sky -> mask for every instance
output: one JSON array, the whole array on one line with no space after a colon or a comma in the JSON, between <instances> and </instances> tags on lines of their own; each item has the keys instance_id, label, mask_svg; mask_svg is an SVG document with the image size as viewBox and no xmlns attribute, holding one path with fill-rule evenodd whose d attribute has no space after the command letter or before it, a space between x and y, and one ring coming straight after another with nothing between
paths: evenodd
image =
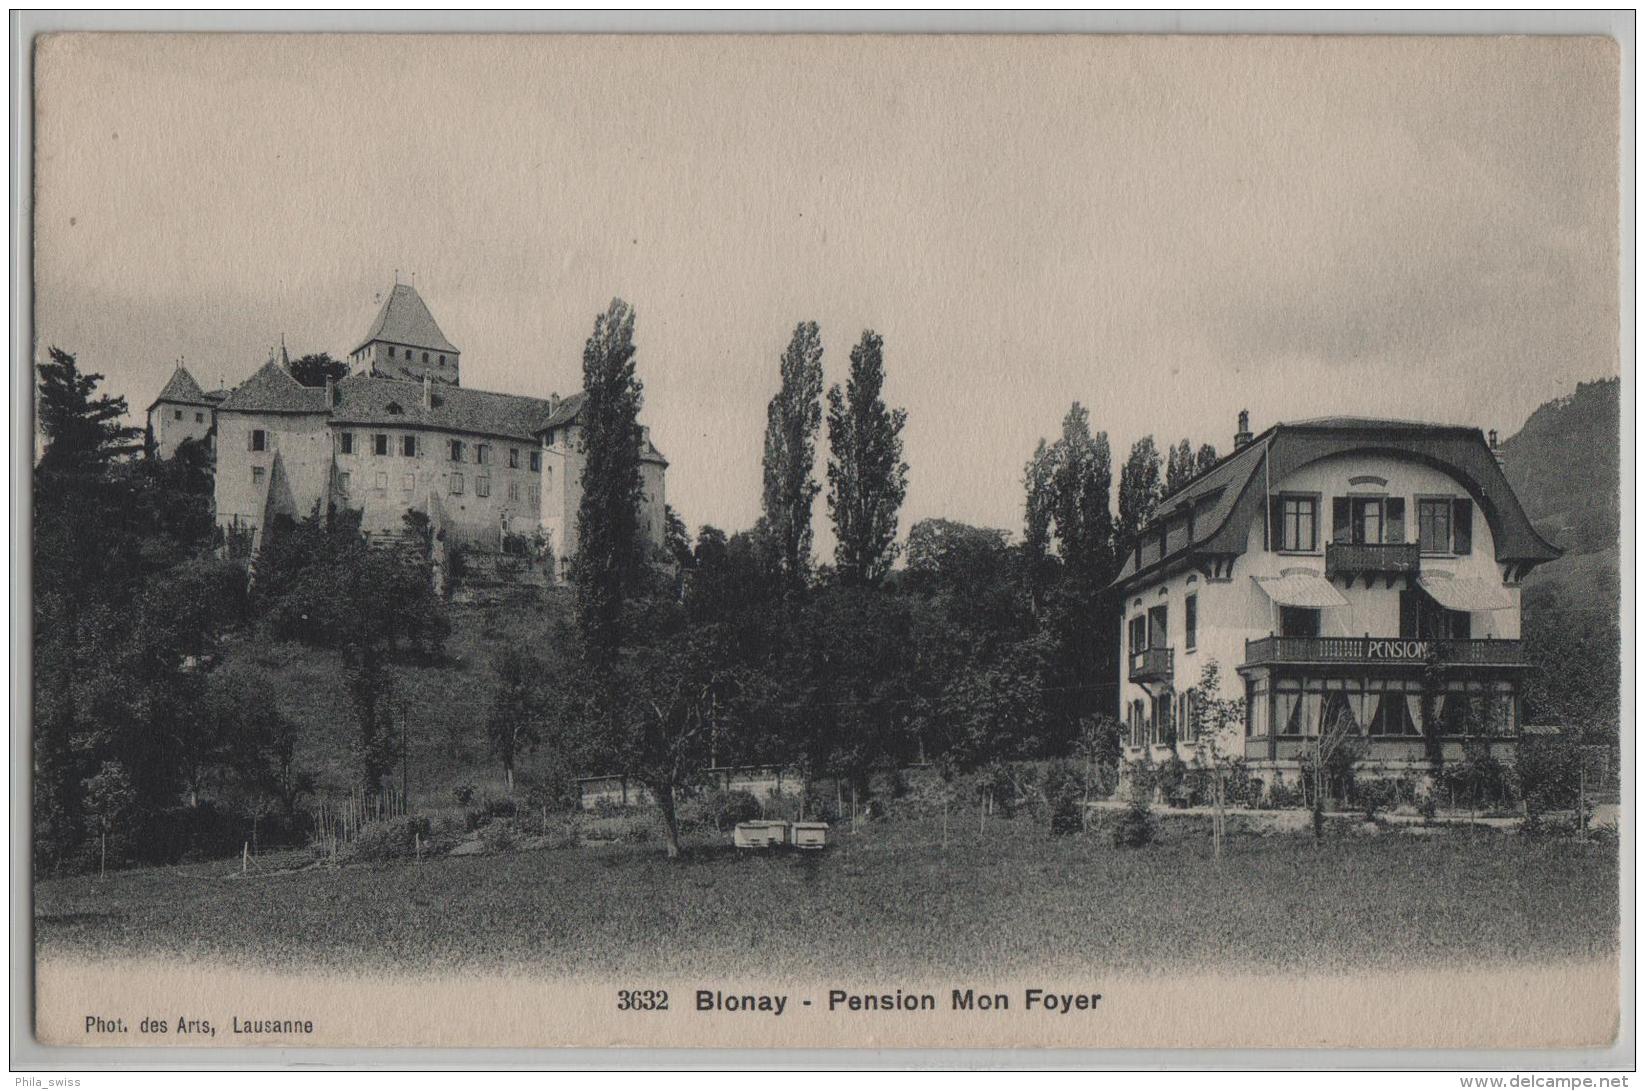
<instances>
[{"instance_id":1,"label":"sky","mask_svg":"<svg viewBox=\"0 0 1645 1091\"><path fill-rule=\"evenodd\" d=\"M1116 468L1138 436L1229 446L1242 407L1258 431L1277 421L1336 413L1442 421L1513 433L1538 404L1618 371L1618 52L1609 40L1543 38L389 37L79 35L47 39L36 53L35 345L69 349L141 415L181 358L206 388L247 378L283 337L291 354L355 349L396 277L413 282L461 354L463 385L540 396L578 389L583 341L613 295L634 305L645 422L668 459L667 498L688 522L741 530L758 517L765 405L778 386L778 360L797 321L821 323L826 382L844 382L850 348L868 327L884 336L888 402L907 409L905 527L932 515L1015 530L1021 525L1023 463L1077 400L1111 440ZM832 549L822 499L817 502L818 552Z\"/></svg>"}]
</instances>

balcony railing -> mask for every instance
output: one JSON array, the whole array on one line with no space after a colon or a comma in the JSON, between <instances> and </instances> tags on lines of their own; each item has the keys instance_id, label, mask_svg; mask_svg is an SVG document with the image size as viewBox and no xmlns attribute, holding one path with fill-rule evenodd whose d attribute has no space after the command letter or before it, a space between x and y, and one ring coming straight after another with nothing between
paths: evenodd
<instances>
[{"instance_id":1,"label":"balcony railing","mask_svg":"<svg viewBox=\"0 0 1645 1091\"><path fill-rule=\"evenodd\" d=\"M1327 578L1345 577L1351 580L1357 577L1416 575L1420 572L1420 546L1415 543L1383 544L1354 544L1333 542L1326 545L1325 568Z\"/></svg>"},{"instance_id":2,"label":"balcony railing","mask_svg":"<svg viewBox=\"0 0 1645 1091\"><path fill-rule=\"evenodd\" d=\"M1129 680L1135 682L1169 681L1173 674L1173 648L1155 648L1132 653L1130 657Z\"/></svg>"},{"instance_id":3,"label":"balcony railing","mask_svg":"<svg viewBox=\"0 0 1645 1091\"><path fill-rule=\"evenodd\" d=\"M1272 636L1246 641L1245 665L1301 663L1306 664L1421 664L1433 657L1445 665L1524 666L1525 660L1522 641L1510 639L1420 639L1367 637L1299 637Z\"/></svg>"}]
</instances>

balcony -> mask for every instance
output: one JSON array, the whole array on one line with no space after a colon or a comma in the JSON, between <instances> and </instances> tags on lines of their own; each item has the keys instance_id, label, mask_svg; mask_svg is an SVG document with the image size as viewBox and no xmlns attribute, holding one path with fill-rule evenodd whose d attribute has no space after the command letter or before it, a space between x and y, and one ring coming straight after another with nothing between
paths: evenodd
<instances>
[{"instance_id":1,"label":"balcony","mask_svg":"<svg viewBox=\"0 0 1645 1091\"><path fill-rule=\"evenodd\" d=\"M1344 578L1351 584L1357 578L1364 577L1368 585L1378 577L1385 577L1391 586L1398 577L1419 575L1420 569L1420 546L1416 543L1378 544L1333 543L1327 543L1325 555L1325 570L1327 578Z\"/></svg>"},{"instance_id":2,"label":"balcony","mask_svg":"<svg viewBox=\"0 0 1645 1091\"><path fill-rule=\"evenodd\" d=\"M1246 641L1245 666L1287 664L1420 665L1434 655L1440 663L1450 666L1522 667L1526 662L1521 641L1509 639L1413 639L1394 637L1295 637L1272 636ZM1135 660L1133 656L1132 674L1135 679Z\"/></svg>"},{"instance_id":3,"label":"balcony","mask_svg":"<svg viewBox=\"0 0 1645 1091\"><path fill-rule=\"evenodd\" d=\"M1173 650L1169 648L1155 648L1131 653L1129 665L1129 680L1134 683L1171 682L1173 675Z\"/></svg>"}]
</instances>

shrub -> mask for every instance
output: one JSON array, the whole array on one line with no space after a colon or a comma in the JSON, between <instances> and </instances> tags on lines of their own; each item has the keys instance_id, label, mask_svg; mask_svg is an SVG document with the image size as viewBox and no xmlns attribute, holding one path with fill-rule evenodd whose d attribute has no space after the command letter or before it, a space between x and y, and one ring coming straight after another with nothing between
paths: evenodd
<instances>
[{"instance_id":1,"label":"shrub","mask_svg":"<svg viewBox=\"0 0 1645 1091\"><path fill-rule=\"evenodd\" d=\"M430 840L432 831L429 820L421 816L405 816L369 823L363 826L355 838L339 850L339 855L354 862L381 862L413 858L416 854L419 838L425 845Z\"/></svg>"},{"instance_id":2,"label":"shrub","mask_svg":"<svg viewBox=\"0 0 1645 1091\"><path fill-rule=\"evenodd\" d=\"M742 789L728 791L716 789L702 795L700 803L701 811L704 820L718 830L723 832L733 829L738 823L757 819L762 816L762 807L757 797L750 792Z\"/></svg>"},{"instance_id":3,"label":"shrub","mask_svg":"<svg viewBox=\"0 0 1645 1091\"><path fill-rule=\"evenodd\" d=\"M1304 806L1305 798L1302 785L1294 787L1283 779L1276 779L1267 795L1268 807L1272 809L1292 809Z\"/></svg>"},{"instance_id":4,"label":"shrub","mask_svg":"<svg viewBox=\"0 0 1645 1091\"><path fill-rule=\"evenodd\" d=\"M1356 782L1355 787L1356 800L1367 821L1374 821L1379 813L1392 807L1398 800L1398 787L1395 782L1387 779L1364 779Z\"/></svg>"},{"instance_id":5,"label":"shrub","mask_svg":"<svg viewBox=\"0 0 1645 1091\"><path fill-rule=\"evenodd\" d=\"M1581 776L1581 752L1570 738L1560 735L1550 736L1529 736L1521 739L1516 756L1516 768L1520 788L1528 814L1538 814L1553 810L1573 809L1578 801Z\"/></svg>"},{"instance_id":6,"label":"shrub","mask_svg":"<svg viewBox=\"0 0 1645 1091\"><path fill-rule=\"evenodd\" d=\"M456 786L453 790L453 795L460 806L467 807L475 797L477 789L473 784L464 784Z\"/></svg>"},{"instance_id":7,"label":"shrub","mask_svg":"<svg viewBox=\"0 0 1645 1091\"><path fill-rule=\"evenodd\" d=\"M1174 807L1188 806L1189 791L1187 766L1180 757L1173 753L1157 766L1156 788L1163 801Z\"/></svg>"},{"instance_id":8,"label":"shrub","mask_svg":"<svg viewBox=\"0 0 1645 1091\"><path fill-rule=\"evenodd\" d=\"M1116 847L1129 848L1142 848L1153 842L1157 836L1156 822L1145 799L1140 795L1133 798L1114 827L1113 842Z\"/></svg>"}]
</instances>

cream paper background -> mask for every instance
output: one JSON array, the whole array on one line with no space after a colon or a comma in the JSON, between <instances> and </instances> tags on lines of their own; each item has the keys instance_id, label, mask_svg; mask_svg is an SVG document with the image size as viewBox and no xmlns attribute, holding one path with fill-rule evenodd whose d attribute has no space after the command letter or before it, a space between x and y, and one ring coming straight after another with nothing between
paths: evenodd
<instances>
[{"instance_id":1,"label":"cream paper background","mask_svg":"<svg viewBox=\"0 0 1645 1091\"><path fill-rule=\"evenodd\" d=\"M259 298L256 328L227 313L219 289L241 290L258 253L289 257L290 240L324 235L312 279L354 313L394 260L361 223L358 234L330 219L333 207L381 191L370 144L338 150L324 186L294 174L312 101L294 101L290 114L245 114L274 71L308 70L347 82L347 62L364 48L372 62L351 85L358 102L395 97L397 77L427 85L446 69L482 63L506 77L548 63L582 71L587 105L599 98L613 55L663 88L671 66L694 65L732 83L755 55L764 69L812 65L839 109L830 132L854 115L893 113L934 162L960 134L922 127L920 114L945 98L939 83L911 101L887 74L920 64L991 84L1068 85L1104 65L1138 65L1137 107L1181 93L1148 80L1144 56L1187 52L1209 86L1229 87L1259 50L1273 63L1304 62L1307 40L865 39L673 39L407 38L362 40L75 36L43 40L36 56L36 318L42 338L75 321L104 347L111 376L141 404L147 378L170 367L169 342L128 342L130 314L83 285L101 280L161 283L151 306L176 305L179 326L232 326L234 379L255 364L248 346L275 333L282 309L304 306L312 285L287 282L277 298ZM1617 1033L1619 973L1616 961L1556 966L1460 966L1336 977L1218 974L1151 979L1072 973L1049 952L1046 980L996 981L980 966L972 980L929 983L940 1004L935 1015L849 1016L793 1007L804 994L820 1004L828 987L917 988L913 982L670 982L679 1009L667 1015L617 1015L612 992L633 983L470 976L310 976L130 960L94 962L53 956L35 965L36 1033L47 1045L138 1044L84 1033L83 1017L203 1016L225 1029L232 1015L313 1018L312 1046L879 1046L1539 1048L1605 1044ZM89 126L112 84L165 86L175 120L219 126L227 140L197 168L268 207L269 216L221 222L209 197L181 212L138 183L160 150L128 146L131 187L110 206ZM916 215L871 225L905 255L904 264L867 271L861 282L821 281L796 301L776 286L715 320L733 327L805 307L873 323L881 288L920 279L955 286L939 325L986 309L1035 255L977 250L968 264L956 263L949 219ZM519 244L548 214L533 189L469 161L440 197L448 217L417 226L440 244L421 255L427 261L501 266L527 280L543 256ZM1382 57L1365 79L1401 72L1468 73L1525 46L1523 40L1364 39L1326 44L1344 58ZM1139 397L1139 420L1169 404L1220 441L1231 389L1277 405L1292 404L1296 376L1228 372ZM679 383L673 403L716 424L695 430L662 422L676 465L724 465L724 435L753 435L738 421L714 416L719 356L696 360L697 386ZM952 986L1011 992L1056 985L1105 995L1096 1013L952 1015L940 1011ZM490 126L497 141L512 139L506 90L485 116L425 93L415 96L416 128L431 161L464 130ZM644 213L648 193L671 182L645 170L646 148L635 146L635 168L602 178L598 191L555 192L552 214L578 222L616 202ZM721 132L711 97L678 102L665 114L674 141L734 166L737 134ZM995 416L1033 416L1030 433L1056 420L1033 373L1057 364L1043 359L985 390ZM789 994L790 1015L704 1016L688 1009L695 987ZM910 459L918 468L971 457L939 411L915 416ZM1619 52L1607 39L1575 39L1541 45L1594 72L1615 92ZM663 247L623 258L625 278L663 283L694 271L690 256ZM549 265L590 292L608 292L610 254L576 251L549 255ZM818 192L866 215L887 196L869 176L846 169ZM532 326L526 341L576 346L601 298L576 296L563 329ZM910 402L955 382L943 353L897 373ZM1615 300L1591 297L1589 356L1616 362ZM477 238L456 229L470 204L498 205L522 230ZM933 493L932 508L965 517L959 494L1016 489L984 475ZM1501 400L1519 384L1479 359L1451 371ZM735 526L740 512L712 509L721 473L683 484L697 512ZM1295 168L1327 170L1356 140L1351 130L1330 147L1299 146ZM1066 195L1093 168L1068 148L1067 179L1021 178L1019 185ZM1214 239L1207 261L1238 252L1257 271L1268 239ZM519 344L464 344L465 362L523 360ZM1612 178L1585 195L1601 211L1600 230L1615 231ZM1173 223L1143 219L1124 224L1124 237L1174 239ZM535 381L497 365L472 385L515 390ZM1267 107L1279 127L1321 105L1276 97ZM989 435L1010 457L992 457L1014 478L1022 445L1011 435ZM1589 117L1594 142L1615 145L1615 113ZM152 237L148 264L106 240ZM1322 285L1320 309L1343 302L1354 285ZM463 325L468 301L446 308L431 302L447 325ZM892 161L912 150L893 141L862 150ZM1120 289L1100 284L1084 291L1094 311ZM648 391L664 405L676 376L662 375ZM178 71L210 74L175 95ZM642 222L651 237L665 237L680 224ZM1186 173L1196 162L1192 143L1174 151ZM594 129L565 135L571 146L602 137ZM101 223L80 220L84 206L108 210ZM1412 250L1436 225L1413 223ZM986 371L962 375L983 396ZM984 224L996 210L978 208L965 215ZM934 267L918 259L936 249L945 259ZM989 176L1008 165L972 164Z\"/></svg>"}]
</instances>

